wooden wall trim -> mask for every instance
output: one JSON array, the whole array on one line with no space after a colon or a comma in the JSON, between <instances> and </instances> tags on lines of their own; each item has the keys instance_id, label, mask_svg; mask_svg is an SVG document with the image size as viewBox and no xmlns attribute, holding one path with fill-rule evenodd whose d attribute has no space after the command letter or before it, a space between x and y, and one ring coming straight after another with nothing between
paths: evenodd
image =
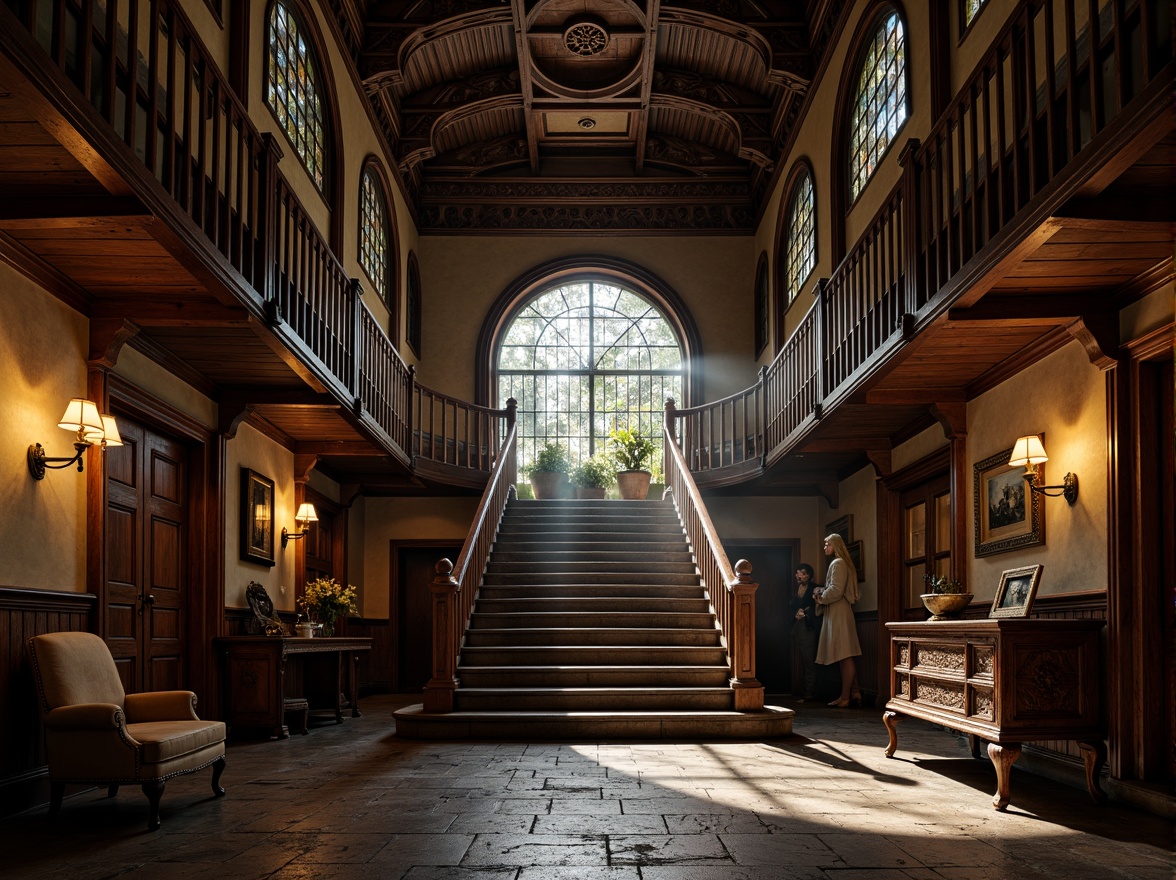
<instances>
[{"instance_id":1,"label":"wooden wall trim","mask_svg":"<svg viewBox=\"0 0 1176 880\"><path fill-rule=\"evenodd\" d=\"M7 611L25 610L42 611L60 611L84 613L90 614L98 597L92 593L48 590L10 586L0 586L0 610Z\"/></svg>"}]
</instances>

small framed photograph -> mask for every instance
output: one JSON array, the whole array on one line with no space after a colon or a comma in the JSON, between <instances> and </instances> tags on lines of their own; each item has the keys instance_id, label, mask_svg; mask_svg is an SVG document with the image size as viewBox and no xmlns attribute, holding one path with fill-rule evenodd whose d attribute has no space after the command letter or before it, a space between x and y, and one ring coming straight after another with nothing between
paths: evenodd
<instances>
[{"instance_id":1,"label":"small framed photograph","mask_svg":"<svg viewBox=\"0 0 1176 880\"><path fill-rule=\"evenodd\" d=\"M853 540L853 518L852 514L847 514L825 525L825 532L822 538L831 534L837 534L841 536L848 546Z\"/></svg>"},{"instance_id":2,"label":"small framed photograph","mask_svg":"<svg viewBox=\"0 0 1176 880\"><path fill-rule=\"evenodd\" d=\"M1012 453L1011 447L975 464L973 489L975 542L974 555L980 557L1045 543L1044 507L1041 494L1030 492L1022 467L1007 464Z\"/></svg>"},{"instance_id":3,"label":"small framed photograph","mask_svg":"<svg viewBox=\"0 0 1176 880\"><path fill-rule=\"evenodd\" d=\"M1037 590L1043 569L1042 564L1003 571L989 615L990 618L1028 617Z\"/></svg>"},{"instance_id":4,"label":"small framed photograph","mask_svg":"<svg viewBox=\"0 0 1176 880\"><path fill-rule=\"evenodd\" d=\"M268 566L275 565L274 533L275 485L274 481L248 468L241 468L240 556L241 560Z\"/></svg>"},{"instance_id":5,"label":"small framed photograph","mask_svg":"<svg viewBox=\"0 0 1176 880\"><path fill-rule=\"evenodd\" d=\"M862 542L859 540L847 543L847 548L850 557L854 564L857 574L857 580L864 583L865 577L864 566L862 556Z\"/></svg>"}]
</instances>

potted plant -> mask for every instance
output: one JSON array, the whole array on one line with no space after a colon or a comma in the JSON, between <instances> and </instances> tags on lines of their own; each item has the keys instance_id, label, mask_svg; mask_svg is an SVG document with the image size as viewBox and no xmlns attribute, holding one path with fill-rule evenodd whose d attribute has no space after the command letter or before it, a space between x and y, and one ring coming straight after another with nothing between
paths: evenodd
<instances>
[{"instance_id":1,"label":"potted plant","mask_svg":"<svg viewBox=\"0 0 1176 880\"><path fill-rule=\"evenodd\" d=\"M304 593L298 600L298 604L313 620L321 625L321 632L324 637L333 636L337 618L356 611L356 587L339 584L332 578L319 578L307 582Z\"/></svg>"},{"instance_id":2,"label":"potted plant","mask_svg":"<svg viewBox=\"0 0 1176 880\"><path fill-rule=\"evenodd\" d=\"M973 598L973 593L964 592L963 584L958 580L950 579L943 575L927 574L923 577L929 591L920 596L924 605L931 614L931 620L941 620L960 616Z\"/></svg>"},{"instance_id":3,"label":"potted plant","mask_svg":"<svg viewBox=\"0 0 1176 880\"><path fill-rule=\"evenodd\" d=\"M546 443L536 456L535 460L523 469L529 480L536 499L541 500L560 498L564 495L564 488L567 482L570 465L569 455L566 447L558 443Z\"/></svg>"},{"instance_id":4,"label":"potted plant","mask_svg":"<svg viewBox=\"0 0 1176 880\"><path fill-rule=\"evenodd\" d=\"M645 468L654 451L654 444L649 438L638 434L627 428L610 431L610 440L613 445L613 455L617 465L616 479L622 498L632 500L644 500L647 496L652 474Z\"/></svg>"},{"instance_id":5,"label":"potted plant","mask_svg":"<svg viewBox=\"0 0 1176 880\"><path fill-rule=\"evenodd\" d=\"M576 487L576 497L582 499L603 499L607 488L614 479L614 467L608 457L598 453L579 464L571 473L571 484Z\"/></svg>"}]
</instances>

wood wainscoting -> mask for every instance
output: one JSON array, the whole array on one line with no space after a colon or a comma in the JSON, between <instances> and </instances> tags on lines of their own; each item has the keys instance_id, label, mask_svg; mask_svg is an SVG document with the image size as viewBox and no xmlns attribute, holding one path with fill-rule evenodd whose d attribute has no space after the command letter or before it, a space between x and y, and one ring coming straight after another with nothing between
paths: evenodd
<instances>
[{"instance_id":1,"label":"wood wainscoting","mask_svg":"<svg viewBox=\"0 0 1176 880\"><path fill-rule=\"evenodd\" d=\"M27 589L14 587L0 587L0 712L5 720L0 726L0 816L7 816L49 800L49 789L39 707L28 657L27 642L32 636L61 631L92 631L97 598L94 594Z\"/></svg>"},{"instance_id":2,"label":"wood wainscoting","mask_svg":"<svg viewBox=\"0 0 1176 880\"><path fill-rule=\"evenodd\" d=\"M388 619L348 617L345 624L346 635L371 638L371 651L360 654L358 667L359 693L360 697L378 693L393 693L393 631Z\"/></svg>"}]
</instances>

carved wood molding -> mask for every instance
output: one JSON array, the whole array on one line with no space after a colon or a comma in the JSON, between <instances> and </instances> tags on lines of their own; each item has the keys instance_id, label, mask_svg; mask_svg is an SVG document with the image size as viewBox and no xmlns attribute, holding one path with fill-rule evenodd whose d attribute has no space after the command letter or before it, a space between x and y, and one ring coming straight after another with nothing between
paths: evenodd
<instances>
[{"instance_id":1,"label":"carved wood molding","mask_svg":"<svg viewBox=\"0 0 1176 880\"><path fill-rule=\"evenodd\" d=\"M10 586L0 586L0 610L13 611L58 611L70 613L89 613L96 605L97 595L86 592L72 592Z\"/></svg>"}]
</instances>

